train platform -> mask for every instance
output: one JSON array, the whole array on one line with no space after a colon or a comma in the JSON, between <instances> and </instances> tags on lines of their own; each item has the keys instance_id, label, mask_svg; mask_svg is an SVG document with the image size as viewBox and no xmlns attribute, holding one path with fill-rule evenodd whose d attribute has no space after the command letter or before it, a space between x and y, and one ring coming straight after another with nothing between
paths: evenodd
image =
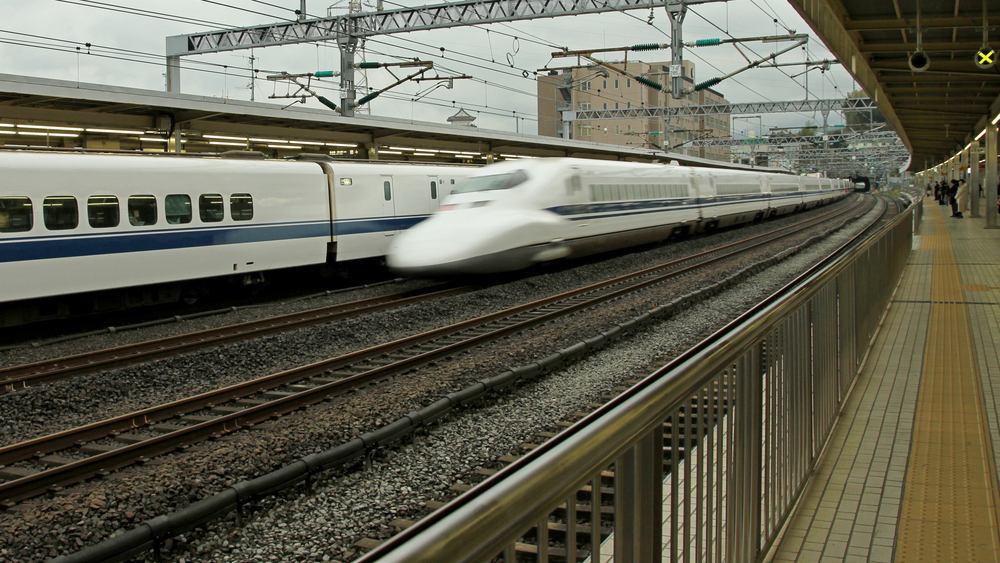
<instances>
[{"instance_id":1,"label":"train platform","mask_svg":"<svg viewBox=\"0 0 1000 563\"><path fill-rule=\"evenodd\" d=\"M926 198L922 225L914 240L914 249L879 333L824 454L795 511L766 559L775 562L847 562L1000 561L1000 493L997 469L1000 464L1000 425L1000 230L986 230L983 218L951 219L950 209Z\"/></svg>"},{"instance_id":2,"label":"train platform","mask_svg":"<svg viewBox=\"0 0 1000 563\"><path fill-rule=\"evenodd\" d=\"M769 562L823 563L1000 562L1000 490L997 470L1000 460L1000 230L985 230L985 218L950 218L950 208L926 198L922 223L913 243L914 248L873 345L831 437L804 492L765 560ZM614 539L603 544L599 563L614 561ZM662 541L664 561L669 560L671 539L666 521ZM670 488L665 487L664 517L668 519Z\"/></svg>"}]
</instances>

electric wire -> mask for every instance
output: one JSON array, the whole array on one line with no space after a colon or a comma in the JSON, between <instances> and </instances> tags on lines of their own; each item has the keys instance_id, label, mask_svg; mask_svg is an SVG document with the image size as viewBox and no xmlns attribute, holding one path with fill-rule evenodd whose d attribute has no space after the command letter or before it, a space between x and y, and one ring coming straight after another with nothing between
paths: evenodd
<instances>
[{"instance_id":1,"label":"electric wire","mask_svg":"<svg viewBox=\"0 0 1000 563\"><path fill-rule=\"evenodd\" d=\"M203 2L210 4L218 5L223 7L253 14L267 17L294 23L296 20L291 19L279 16L275 16L270 14L236 6L213 0L200 0Z\"/></svg>"},{"instance_id":2,"label":"electric wire","mask_svg":"<svg viewBox=\"0 0 1000 563\"><path fill-rule=\"evenodd\" d=\"M91 0L54 0L58 2L90 8L111 11L181 23L213 28L226 27L232 27L227 24L168 14L161 12L157 12Z\"/></svg>"}]
</instances>

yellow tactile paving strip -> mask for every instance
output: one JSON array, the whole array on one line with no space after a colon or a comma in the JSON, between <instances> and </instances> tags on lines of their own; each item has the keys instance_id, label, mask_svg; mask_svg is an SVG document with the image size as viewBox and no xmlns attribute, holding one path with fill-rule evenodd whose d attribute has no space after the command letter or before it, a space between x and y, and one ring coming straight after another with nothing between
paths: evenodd
<instances>
[{"instance_id":1,"label":"yellow tactile paving strip","mask_svg":"<svg viewBox=\"0 0 1000 563\"><path fill-rule=\"evenodd\" d=\"M931 293L931 307L921 381L897 534L895 562L951 561L1000 561L1000 523L997 516L998 494L996 471L970 326L968 306L965 302L965 290L978 290L964 287L949 232L940 211L933 206L924 206L932 215L934 234L922 237L921 248L935 251Z\"/></svg>"}]
</instances>

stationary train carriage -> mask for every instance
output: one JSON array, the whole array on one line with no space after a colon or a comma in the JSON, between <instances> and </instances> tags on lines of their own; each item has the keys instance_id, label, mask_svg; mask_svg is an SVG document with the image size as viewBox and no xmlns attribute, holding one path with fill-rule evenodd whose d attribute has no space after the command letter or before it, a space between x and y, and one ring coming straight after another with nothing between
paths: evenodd
<instances>
[{"instance_id":1,"label":"stationary train carriage","mask_svg":"<svg viewBox=\"0 0 1000 563\"><path fill-rule=\"evenodd\" d=\"M662 240L676 234L687 234L749 222L821 205L846 196L852 189L847 181L747 171L650 164L569 159L539 159L527 161L509 161L482 168L464 180L444 199L440 212L400 236L389 249L388 266L401 275L430 277L514 271L557 259L577 257Z\"/></svg>"},{"instance_id":2,"label":"stationary train carriage","mask_svg":"<svg viewBox=\"0 0 1000 563\"><path fill-rule=\"evenodd\" d=\"M437 210L441 196L474 168L398 163L251 160L220 158L46 153L0 151L0 327L69 315L69 307L87 312L169 301L197 294L206 279L243 285L257 284L272 270L315 265L335 266L343 262L384 256L393 237ZM104 291L124 288L130 291L110 294ZM73 299L52 299L73 294Z\"/></svg>"}]
</instances>

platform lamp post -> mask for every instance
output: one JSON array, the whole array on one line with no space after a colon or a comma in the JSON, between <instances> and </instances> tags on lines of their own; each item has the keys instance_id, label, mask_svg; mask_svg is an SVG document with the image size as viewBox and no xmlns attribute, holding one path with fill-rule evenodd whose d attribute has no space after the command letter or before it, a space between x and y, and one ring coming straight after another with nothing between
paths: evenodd
<instances>
[{"instance_id":1,"label":"platform lamp post","mask_svg":"<svg viewBox=\"0 0 1000 563\"><path fill-rule=\"evenodd\" d=\"M990 229L998 229L998 215L995 203L996 189L998 182L998 177L997 158L998 154L997 147L997 128L996 119L986 126L985 145L985 173L984 188L986 195L986 223L985 228Z\"/></svg>"}]
</instances>

